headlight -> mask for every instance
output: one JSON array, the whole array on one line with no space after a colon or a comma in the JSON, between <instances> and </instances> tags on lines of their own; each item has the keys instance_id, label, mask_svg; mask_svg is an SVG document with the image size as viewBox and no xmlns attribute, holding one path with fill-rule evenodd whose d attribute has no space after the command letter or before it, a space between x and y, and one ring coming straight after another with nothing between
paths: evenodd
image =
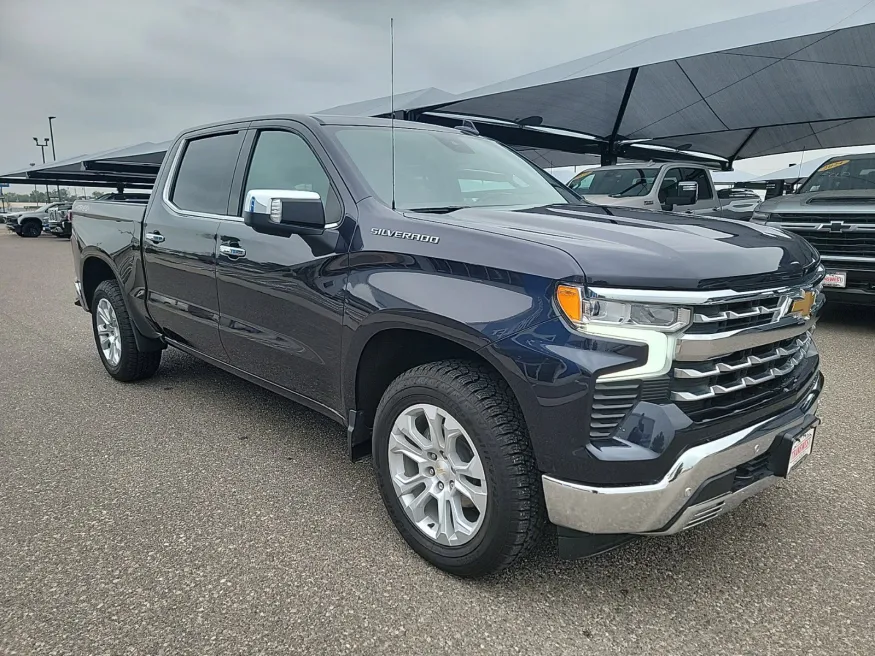
<instances>
[{"instance_id":1,"label":"headlight","mask_svg":"<svg viewBox=\"0 0 875 656\"><path fill-rule=\"evenodd\" d=\"M653 330L663 332L674 332L688 326L691 320L691 311L687 308L668 305L628 302L588 296L583 287L563 284L557 287L556 300L565 315L578 329L586 331L588 327L603 326L636 328Z\"/></svg>"},{"instance_id":2,"label":"headlight","mask_svg":"<svg viewBox=\"0 0 875 656\"><path fill-rule=\"evenodd\" d=\"M769 222L771 214L767 212L763 212L755 210L753 211L750 221L754 223L759 223L763 224Z\"/></svg>"}]
</instances>

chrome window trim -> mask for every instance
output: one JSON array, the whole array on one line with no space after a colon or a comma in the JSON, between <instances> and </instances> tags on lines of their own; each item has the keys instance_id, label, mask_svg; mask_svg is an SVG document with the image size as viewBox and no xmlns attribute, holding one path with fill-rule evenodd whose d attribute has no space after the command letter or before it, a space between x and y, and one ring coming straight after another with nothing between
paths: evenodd
<instances>
[{"instance_id":1,"label":"chrome window trim","mask_svg":"<svg viewBox=\"0 0 875 656\"><path fill-rule=\"evenodd\" d=\"M182 209L175 205L170 198L171 189L172 185L175 181L182 158L188 143L197 139L189 138L184 138L179 145L166 180L162 190L162 201L166 208L177 215L199 218L204 218L216 220L228 220L232 221L243 222L243 218L238 216L214 214ZM209 138L212 136L219 136L226 133L218 133L215 135L204 135L196 138Z\"/></svg>"}]
</instances>

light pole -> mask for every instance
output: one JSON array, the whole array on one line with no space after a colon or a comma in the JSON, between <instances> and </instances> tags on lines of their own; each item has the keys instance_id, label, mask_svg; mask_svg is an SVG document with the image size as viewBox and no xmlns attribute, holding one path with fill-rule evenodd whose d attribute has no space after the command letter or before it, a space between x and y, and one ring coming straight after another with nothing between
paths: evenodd
<instances>
[{"instance_id":1,"label":"light pole","mask_svg":"<svg viewBox=\"0 0 875 656\"><path fill-rule=\"evenodd\" d=\"M52 121L58 117L53 116L49 116L48 119L49 126L52 151L53 162L55 162L56 158L55 141L53 135L53 130ZM58 199L59 203L61 199L60 194L60 187L61 186L57 185Z\"/></svg>"},{"instance_id":2,"label":"light pole","mask_svg":"<svg viewBox=\"0 0 875 656\"><path fill-rule=\"evenodd\" d=\"M42 160L43 164L47 163L46 162L45 155L45 149L49 143L49 139L44 137L44 142L40 144L40 140L36 137L32 137L37 146L41 148ZM48 184L46 184L46 195L47 203L50 202L50 193Z\"/></svg>"}]
</instances>

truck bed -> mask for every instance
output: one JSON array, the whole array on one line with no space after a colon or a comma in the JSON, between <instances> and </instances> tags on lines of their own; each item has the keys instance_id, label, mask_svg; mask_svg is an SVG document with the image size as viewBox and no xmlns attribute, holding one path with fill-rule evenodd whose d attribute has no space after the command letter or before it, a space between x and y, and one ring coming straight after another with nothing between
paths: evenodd
<instances>
[{"instance_id":1,"label":"truck bed","mask_svg":"<svg viewBox=\"0 0 875 656\"><path fill-rule=\"evenodd\" d=\"M79 220L110 220L120 222L141 224L144 218L147 205L142 203L103 201L76 201L73 205L73 217L74 224Z\"/></svg>"}]
</instances>

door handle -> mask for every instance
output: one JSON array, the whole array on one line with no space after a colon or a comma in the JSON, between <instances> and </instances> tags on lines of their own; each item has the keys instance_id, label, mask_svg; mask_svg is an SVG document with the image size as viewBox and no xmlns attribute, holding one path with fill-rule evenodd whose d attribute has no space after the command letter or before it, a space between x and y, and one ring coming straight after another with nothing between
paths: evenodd
<instances>
[{"instance_id":1,"label":"door handle","mask_svg":"<svg viewBox=\"0 0 875 656\"><path fill-rule=\"evenodd\" d=\"M157 232L147 233L145 234L145 238L149 241L155 244L161 243L165 241L165 237L156 231Z\"/></svg>"},{"instance_id":2,"label":"door handle","mask_svg":"<svg viewBox=\"0 0 875 656\"><path fill-rule=\"evenodd\" d=\"M219 252L223 254L233 258L237 258L242 257L246 255L246 250L238 246L233 246L222 244L219 247Z\"/></svg>"}]
</instances>

